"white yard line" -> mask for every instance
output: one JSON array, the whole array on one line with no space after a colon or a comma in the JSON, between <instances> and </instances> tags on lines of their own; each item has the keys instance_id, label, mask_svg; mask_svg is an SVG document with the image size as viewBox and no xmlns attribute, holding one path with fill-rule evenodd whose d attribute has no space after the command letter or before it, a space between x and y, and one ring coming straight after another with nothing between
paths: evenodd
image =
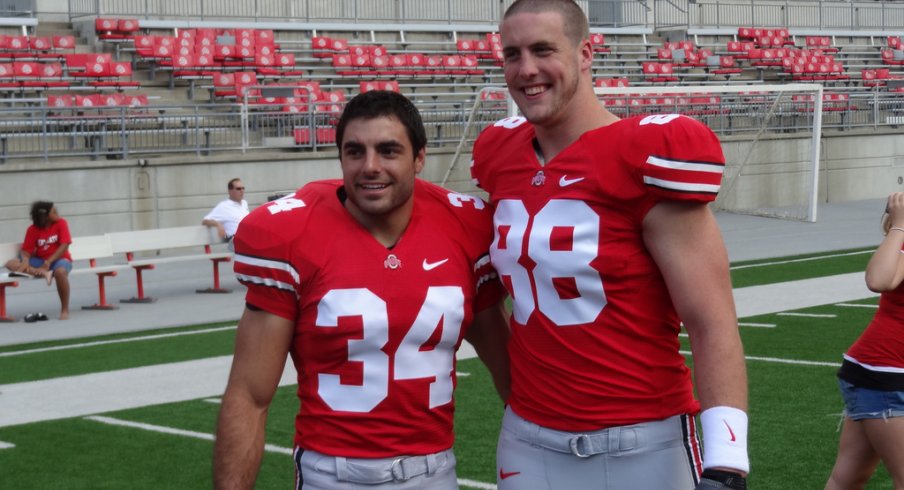
<instances>
[{"instance_id":1,"label":"white yard line","mask_svg":"<svg viewBox=\"0 0 904 490\"><path fill-rule=\"evenodd\" d=\"M776 314L779 316L791 316L795 317L816 318L837 318L837 314L824 314L810 313L788 312L781 312Z\"/></svg>"},{"instance_id":2,"label":"white yard line","mask_svg":"<svg viewBox=\"0 0 904 490\"><path fill-rule=\"evenodd\" d=\"M5 352L0 352L0 357L9 357L22 355L88 347L151 340L189 335L212 333L228 330L235 330L237 326L229 326L207 329L186 331L180 332L133 337L111 340L80 343L55 346L17 351Z\"/></svg>"},{"instance_id":3,"label":"white yard line","mask_svg":"<svg viewBox=\"0 0 904 490\"><path fill-rule=\"evenodd\" d=\"M863 308L878 309L878 304L863 304L843 303L839 303L834 306L843 307L858 307Z\"/></svg>"},{"instance_id":4,"label":"white yard line","mask_svg":"<svg viewBox=\"0 0 904 490\"><path fill-rule=\"evenodd\" d=\"M740 322L739 321L739 326L745 327L760 328L775 328L777 324L765 323Z\"/></svg>"},{"instance_id":5,"label":"white yard line","mask_svg":"<svg viewBox=\"0 0 904 490\"><path fill-rule=\"evenodd\" d=\"M215 440L214 434L210 434L150 424L135 422L103 416L88 416L86 419L106 424L143 430L147 431L211 441ZM294 451L290 448L281 447L270 444L265 444L264 451L292 456Z\"/></svg>"},{"instance_id":6,"label":"white yard line","mask_svg":"<svg viewBox=\"0 0 904 490\"><path fill-rule=\"evenodd\" d=\"M796 365L816 366L833 367L837 368L841 366L841 363L835 362L812 361L777 358L756 356L745 356L745 360L752 361L768 362L772 363ZM689 357L693 354L689 351L680 350L680 353L685 356Z\"/></svg>"},{"instance_id":7,"label":"white yard line","mask_svg":"<svg viewBox=\"0 0 904 490\"><path fill-rule=\"evenodd\" d=\"M737 270L777 265L780 265L818 260L848 256L867 254L872 254L875 250L864 250L866 251L848 252L850 253L824 255L805 258L767 262L745 265L735 266L729 268L732 270Z\"/></svg>"}]
</instances>

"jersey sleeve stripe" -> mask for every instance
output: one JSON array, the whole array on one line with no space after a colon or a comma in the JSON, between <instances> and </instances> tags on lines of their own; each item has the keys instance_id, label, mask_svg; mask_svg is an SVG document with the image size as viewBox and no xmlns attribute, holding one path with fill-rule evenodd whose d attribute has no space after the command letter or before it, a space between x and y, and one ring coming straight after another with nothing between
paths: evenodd
<instances>
[{"instance_id":1,"label":"jersey sleeve stripe","mask_svg":"<svg viewBox=\"0 0 904 490\"><path fill-rule=\"evenodd\" d=\"M720 184L707 184L688 182L682 182L666 180L645 176L643 180L645 184L671 191L686 192L700 193L717 194L720 188Z\"/></svg>"},{"instance_id":2,"label":"jersey sleeve stripe","mask_svg":"<svg viewBox=\"0 0 904 490\"><path fill-rule=\"evenodd\" d=\"M290 284L270 278L236 273L236 277L240 282L267 286L291 292L297 296L297 293L294 287Z\"/></svg>"},{"instance_id":3,"label":"jersey sleeve stripe","mask_svg":"<svg viewBox=\"0 0 904 490\"><path fill-rule=\"evenodd\" d=\"M670 160L650 155L647 160L647 163L655 167L659 167L664 169L694 172L702 172L715 173L721 175L724 170L724 165L720 163L693 162L674 160Z\"/></svg>"},{"instance_id":4,"label":"jersey sleeve stripe","mask_svg":"<svg viewBox=\"0 0 904 490\"><path fill-rule=\"evenodd\" d=\"M497 278L497 273L490 263L490 258L489 254L483 254L474 265L475 276L477 279L477 289L479 290L481 285L496 278Z\"/></svg>"},{"instance_id":5,"label":"jersey sleeve stripe","mask_svg":"<svg viewBox=\"0 0 904 490\"><path fill-rule=\"evenodd\" d=\"M724 169L724 165L719 162L699 162L670 159L649 155L643 170L643 181L646 185L671 192L715 195L719 192Z\"/></svg>"},{"instance_id":6,"label":"jersey sleeve stripe","mask_svg":"<svg viewBox=\"0 0 904 490\"><path fill-rule=\"evenodd\" d=\"M280 272L289 274L296 284L300 282L300 277L297 271L289 264L285 262L261 258L240 254L236 254L234 258L235 263L247 265L257 268L271 269Z\"/></svg>"}]
</instances>

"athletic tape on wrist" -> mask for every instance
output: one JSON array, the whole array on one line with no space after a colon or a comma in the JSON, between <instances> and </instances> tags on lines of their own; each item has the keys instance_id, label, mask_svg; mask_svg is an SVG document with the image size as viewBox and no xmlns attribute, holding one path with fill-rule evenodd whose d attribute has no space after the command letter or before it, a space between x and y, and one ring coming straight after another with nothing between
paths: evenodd
<instances>
[{"instance_id":1,"label":"athletic tape on wrist","mask_svg":"<svg viewBox=\"0 0 904 490\"><path fill-rule=\"evenodd\" d=\"M745 412L736 408L725 406L716 406L703 411L700 416L701 423L704 442L703 469L719 467L736 469L745 473L749 472L749 461L747 449L748 418Z\"/></svg>"}]
</instances>

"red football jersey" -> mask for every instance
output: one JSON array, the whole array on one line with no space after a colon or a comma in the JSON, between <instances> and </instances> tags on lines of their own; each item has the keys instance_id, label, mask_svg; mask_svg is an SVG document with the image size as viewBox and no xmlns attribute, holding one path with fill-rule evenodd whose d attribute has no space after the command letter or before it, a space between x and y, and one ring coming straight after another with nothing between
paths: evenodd
<instances>
[{"instance_id":1,"label":"red football jersey","mask_svg":"<svg viewBox=\"0 0 904 490\"><path fill-rule=\"evenodd\" d=\"M642 219L657 202L668 199L708 202L716 198L725 162L718 139L706 126L692 119L674 114L626 119L588 132L543 166L534 147L535 128L520 117L501 120L481 134L474 147L473 176L495 204L495 239L490 250L493 265L513 299L511 358L512 387L511 408L521 416L540 425L566 431L585 431L664 418L681 413L696 413L700 407L693 397L689 371L679 350L680 323L662 276L642 240Z\"/></svg>"},{"instance_id":2,"label":"red football jersey","mask_svg":"<svg viewBox=\"0 0 904 490\"><path fill-rule=\"evenodd\" d=\"M500 301L505 294L489 264L488 247L492 239L492 216L488 206L479 198L451 192L421 180L416 180L413 216L398 243L391 250L383 246L347 212L337 194L343 183L339 180L310 183L291 196L261 206L244 219L235 239L235 273L248 288L247 303L296 322L291 354L298 373L298 396L302 404L296 419L295 445L334 456L373 458L434 453L453 446L453 390L456 382L454 355L475 313Z\"/></svg>"},{"instance_id":3,"label":"red football jersey","mask_svg":"<svg viewBox=\"0 0 904 490\"><path fill-rule=\"evenodd\" d=\"M45 260L49 258L64 244L71 244L72 240L67 221L61 218L54 222L48 223L48 226L41 228L32 225L27 228L25 237L23 241L22 249L32 256ZM72 260L70 252L67 250L60 258Z\"/></svg>"}]
</instances>

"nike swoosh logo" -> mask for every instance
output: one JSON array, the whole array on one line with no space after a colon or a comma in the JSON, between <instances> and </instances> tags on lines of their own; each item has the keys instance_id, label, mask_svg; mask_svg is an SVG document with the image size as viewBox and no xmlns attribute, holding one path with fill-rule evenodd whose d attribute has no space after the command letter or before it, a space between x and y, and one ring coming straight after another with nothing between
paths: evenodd
<instances>
[{"instance_id":1,"label":"nike swoosh logo","mask_svg":"<svg viewBox=\"0 0 904 490\"><path fill-rule=\"evenodd\" d=\"M730 442L736 442L736 437L732 429L728 423L723 418L723 422L726 426L729 432L730 438Z\"/></svg>"},{"instance_id":2,"label":"nike swoosh logo","mask_svg":"<svg viewBox=\"0 0 904 490\"><path fill-rule=\"evenodd\" d=\"M504 480L510 477L520 474L520 472L511 472L505 473L500 467L499 476L500 480Z\"/></svg>"},{"instance_id":3,"label":"nike swoosh logo","mask_svg":"<svg viewBox=\"0 0 904 490\"><path fill-rule=\"evenodd\" d=\"M562 187L566 187L581 181L584 180L584 177L580 177L571 179L568 179L567 176L563 176L560 178L559 185Z\"/></svg>"},{"instance_id":4,"label":"nike swoosh logo","mask_svg":"<svg viewBox=\"0 0 904 490\"><path fill-rule=\"evenodd\" d=\"M442 265L448 261L449 260L448 258L439 261L430 263L425 258L422 264L422 266L425 271L429 271L438 267Z\"/></svg>"}]
</instances>

